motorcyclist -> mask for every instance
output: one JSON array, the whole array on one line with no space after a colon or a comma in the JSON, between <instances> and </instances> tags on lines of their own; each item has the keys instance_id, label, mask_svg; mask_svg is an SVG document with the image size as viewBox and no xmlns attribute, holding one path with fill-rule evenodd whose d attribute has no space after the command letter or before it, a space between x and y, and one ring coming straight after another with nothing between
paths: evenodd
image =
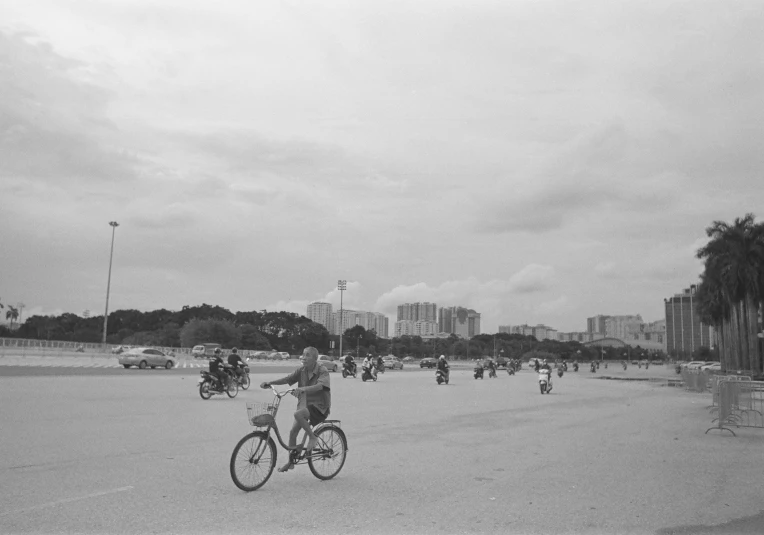
<instances>
[{"instance_id":1,"label":"motorcyclist","mask_svg":"<svg viewBox=\"0 0 764 535\"><path fill-rule=\"evenodd\" d=\"M235 373L238 378L242 378L244 374L243 368L246 364L244 362L241 358L236 347L233 347L227 359L229 366L231 366Z\"/></svg>"},{"instance_id":2,"label":"motorcyclist","mask_svg":"<svg viewBox=\"0 0 764 535\"><path fill-rule=\"evenodd\" d=\"M347 370L350 374L351 374L355 373L355 369L356 365L353 358L352 354L347 354L345 358L344 359L344 363Z\"/></svg>"},{"instance_id":3,"label":"motorcyclist","mask_svg":"<svg viewBox=\"0 0 764 535\"><path fill-rule=\"evenodd\" d=\"M376 368L378 371L382 371L384 374L384 363L383 359L381 355L378 355L376 359L376 365L375 363Z\"/></svg>"},{"instance_id":4,"label":"motorcyclist","mask_svg":"<svg viewBox=\"0 0 764 535\"><path fill-rule=\"evenodd\" d=\"M552 381L552 377L551 368L545 359L544 358L538 370L540 374L541 373L545 370L546 370L548 378L549 387L551 387Z\"/></svg>"},{"instance_id":5,"label":"motorcyclist","mask_svg":"<svg viewBox=\"0 0 764 535\"><path fill-rule=\"evenodd\" d=\"M375 376L376 372L373 361L370 355L367 355L364 359L362 366L362 371L368 371L370 376Z\"/></svg>"},{"instance_id":6,"label":"motorcyclist","mask_svg":"<svg viewBox=\"0 0 764 535\"><path fill-rule=\"evenodd\" d=\"M209 372L216 380L218 385L218 389L223 390L228 381L227 376L223 370L223 363L221 348L216 348L213 355L210 359L209 364Z\"/></svg>"},{"instance_id":7,"label":"motorcyclist","mask_svg":"<svg viewBox=\"0 0 764 535\"><path fill-rule=\"evenodd\" d=\"M489 370L489 377L493 375L494 377L496 374L496 367L494 362L491 358L487 358L484 367Z\"/></svg>"},{"instance_id":8,"label":"motorcyclist","mask_svg":"<svg viewBox=\"0 0 764 535\"><path fill-rule=\"evenodd\" d=\"M450 367L446 359L445 355L440 355L437 365L437 369L443 372L445 376L445 380L448 381L450 374Z\"/></svg>"}]
</instances>

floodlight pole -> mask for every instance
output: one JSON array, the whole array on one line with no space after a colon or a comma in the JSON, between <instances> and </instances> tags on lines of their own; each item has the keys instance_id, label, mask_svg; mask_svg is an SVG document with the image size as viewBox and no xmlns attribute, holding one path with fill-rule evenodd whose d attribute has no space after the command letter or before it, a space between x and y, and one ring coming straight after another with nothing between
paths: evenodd
<instances>
[{"instance_id":1,"label":"floodlight pole","mask_svg":"<svg viewBox=\"0 0 764 535\"><path fill-rule=\"evenodd\" d=\"M120 225L116 221L112 221L108 223L112 228L112 234L110 256L107 284L106 302L103 327L102 344L106 344L107 332L108 314L108 310L110 287L110 282L112 266L113 254L115 231L116 227Z\"/></svg>"},{"instance_id":2,"label":"floodlight pole","mask_svg":"<svg viewBox=\"0 0 764 535\"><path fill-rule=\"evenodd\" d=\"M346 280L338 280L338 288L341 293L341 303L339 323L339 358L343 357L342 350L343 328L344 323L343 321L344 317L343 310L343 293L346 289Z\"/></svg>"}]
</instances>

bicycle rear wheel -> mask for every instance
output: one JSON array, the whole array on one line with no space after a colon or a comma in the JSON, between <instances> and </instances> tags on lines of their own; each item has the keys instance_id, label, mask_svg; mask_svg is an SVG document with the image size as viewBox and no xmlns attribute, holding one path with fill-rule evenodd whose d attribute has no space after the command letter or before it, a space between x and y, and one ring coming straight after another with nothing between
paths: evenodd
<instances>
[{"instance_id":1,"label":"bicycle rear wheel","mask_svg":"<svg viewBox=\"0 0 764 535\"><path fill-rule=\"evenodd\" d=\"M233 450L230 462L230 473L233 481L238 488L247 492L256 490L266 483L273 471L276 464L277 452L274 441L264 431L255 431L242 438Z\"/></svg>"},{"instance_id":2,"label":"bicycle rear wheel","mask_svg":"<svg viewBox=\"0 0 764 535\"><path fill-rule=\"evenodd\" d=\"M322 428L316 432L317 444L308 460L309 467L314 476L320 479L325 480L331 479L338 474L344 465L347 451L347 441L344 433L340 428L333 425L329 425Z\"/></svg>"}]
</instances>

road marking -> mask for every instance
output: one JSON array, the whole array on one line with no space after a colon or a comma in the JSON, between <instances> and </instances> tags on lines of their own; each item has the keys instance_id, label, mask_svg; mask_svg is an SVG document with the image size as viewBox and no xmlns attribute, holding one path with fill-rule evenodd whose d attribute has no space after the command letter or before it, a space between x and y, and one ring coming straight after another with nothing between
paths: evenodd
<instances>
[{"instance_id":1,"label":"road marking","mask_svg":"<svg viewBox=\"0 0 764 535\"><path fill-rule=\"evenodd\" d=\"M25 513L27 512L55 506L63 504L102 496L116 493L126 491L133 489L133 486L127 486L109 490L90 494L82 496L64 499L46 503L27 508L4 512L0 513L0 517L15 514Z\"/></svg>"}]
</instances>

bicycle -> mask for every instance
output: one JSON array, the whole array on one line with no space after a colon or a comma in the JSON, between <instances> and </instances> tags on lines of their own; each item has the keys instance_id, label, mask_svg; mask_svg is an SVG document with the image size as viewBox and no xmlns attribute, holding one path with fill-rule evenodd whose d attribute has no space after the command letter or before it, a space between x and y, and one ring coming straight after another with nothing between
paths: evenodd
<instances>
[{"instance_id":1,"label":"bicycle","mask_svg":"<svg viewBox=\"0 0 764 535\"><path fill-rule=\"evenodd\" d=\"M274 430L280 445L289 452L291 463L295 465L307 463L314 476L322 480L329 480L336 476L344 465L348 449L346 436L340 427L340 420L325 420L313 428L317 441L316 447L309 452L303 449L308 436L303 430L300 445L292 449L284 443L275 420L282 398L296 389L289 389L283 392L279 392L271 386L275 397L272 403L256 402L247 402L248 422L255 427L265 427L265 430L256 430L243 437L234 448L230 462L230 474L235 485L242 490L249 492L257 490L267 482L274 470L277 458L277 449L270 432Z\"/></svg>"}]
</instances>

